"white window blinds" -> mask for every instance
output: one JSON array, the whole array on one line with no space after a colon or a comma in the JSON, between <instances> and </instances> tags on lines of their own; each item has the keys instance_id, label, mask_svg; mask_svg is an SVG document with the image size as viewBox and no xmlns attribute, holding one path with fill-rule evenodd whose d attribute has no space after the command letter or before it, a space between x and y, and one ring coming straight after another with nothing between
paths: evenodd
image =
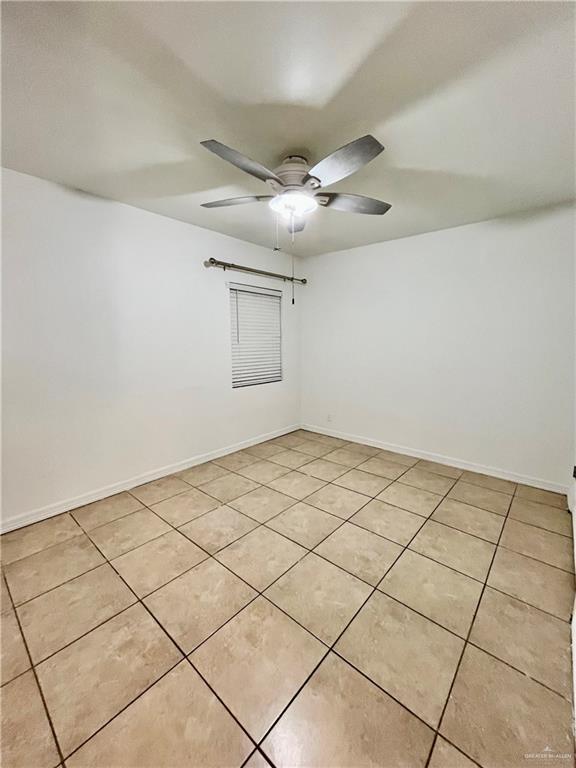
<instances>
[{"instance_id":1,"label":"white window blinds","mask_svg":"<svg viewBox=\"0 0 576 768\"><path fill-rule=\"evenodd\" d=\"M263 384L282 380L281 336L281 292L236 284L229 284L230 296L232 363L232 384L233 388Z\"/></svg>"}]
</instances>

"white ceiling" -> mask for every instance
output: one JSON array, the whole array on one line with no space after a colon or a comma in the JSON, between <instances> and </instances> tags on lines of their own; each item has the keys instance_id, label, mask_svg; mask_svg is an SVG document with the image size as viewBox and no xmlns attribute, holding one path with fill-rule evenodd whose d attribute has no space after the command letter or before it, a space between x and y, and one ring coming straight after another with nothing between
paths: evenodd
<instances>
[{"instance_id":1,"label":"white ceiling","mask_svg":"<svg viewBox=\"0 0 576 768\"><path fill-rule=\"evenodd\" d=\"M319 210L292 244L284 231L282 245L296 254L307 255L411 235L565 201L574 197L574 6L573 2L370 2L3 2L3 165L266 246L273 245L274 216L265 204L206 210L199 203L244 194L267 194L266 186L204 150L198 142L214 137L273 168L287 153L305 152L312 162L360 135L373 133L387 150L368 166L331 189L379 197L393 205L383 218Z\"/></svg>"}]
</instances>

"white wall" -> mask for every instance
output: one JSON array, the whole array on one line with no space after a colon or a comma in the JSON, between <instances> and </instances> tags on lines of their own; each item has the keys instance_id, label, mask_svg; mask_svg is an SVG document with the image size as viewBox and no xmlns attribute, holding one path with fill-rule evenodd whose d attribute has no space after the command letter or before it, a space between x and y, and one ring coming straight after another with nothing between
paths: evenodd
<instances>
[{"instance_id":1,"label":"white wall","mask_svg":"<svg viewBox=\"0 0 576 768\"><path fill-rule=\"evenodd\" d=\"M573 458L574 360L573 322L574 212L563 208L507 218L310 258L304 263L310 283L302 299L302 424L390 445L418 455L434 455L443 460L489 468L497 474L556 489L568 488Z\"/></svg>"},{"instance_id":2,"label":"white wall","mask_svg":"<svg viewBox=\"0 0 576 768\"><path fill-rule=\"evenodd\" d=\"M203 267L204 259L214 257L276 271L289 270L290 257L122 204L91 197L27 175L5 170L3 179L4 407L4 485L3 526L4 530L85 502L197 459L264 435L283 431L299 422L299 302L293 307L287 297L283 304L284 382L232 391L227 280L282 288L283 283Z\"/></svg>"},{"instance_id":3,"label":"white wall","mask_svg":"<svg viewBox=\"0 0 576 768\"><path fill-rule=\"evenodd\" d=\"M306 259L297 267L310 279L293 308L286 295L283 322L285 381L256 388L231 390L227 280L283 288L283 283L203 268L209 256L279 271L290 270L290 257L127 206L87 196L23 174L5 170L3 182L3 318L3 530L95 499L301 423L323 430L386 445L558 489L568 487L574 455L573 216L564 209L483 223ZM302 382L300 386L300 309Z\"/></svg>"}]
</instances>

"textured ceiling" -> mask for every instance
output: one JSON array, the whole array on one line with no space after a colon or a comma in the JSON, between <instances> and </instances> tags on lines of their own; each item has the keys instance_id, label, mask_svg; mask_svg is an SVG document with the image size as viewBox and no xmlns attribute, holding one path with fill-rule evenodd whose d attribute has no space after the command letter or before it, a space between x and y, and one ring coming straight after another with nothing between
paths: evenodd
<instances>
[{"instance_id":1,"label":"textured ceiling","mask_svg":"<svg viewBox=\"0 0 576 768\"><path fill-rule=\"evenodd\" d=\"M574 3L516 1L508 3L216 2L3 2L3 165L263 245L273 244L274 216L265 204L206 210L199 203L242 194L267 194L265 185L206 152L198 142L215 138L274 168L287 153L305 153L312 162L358 136L372 132L387 150L367 167L330 189L374 196L393 204L390 212L381 218L319 210L291 245L287 232L282 233L284 248L302 256L435 230L565 201L574 196Z\"/></svg>"}]
</instances>

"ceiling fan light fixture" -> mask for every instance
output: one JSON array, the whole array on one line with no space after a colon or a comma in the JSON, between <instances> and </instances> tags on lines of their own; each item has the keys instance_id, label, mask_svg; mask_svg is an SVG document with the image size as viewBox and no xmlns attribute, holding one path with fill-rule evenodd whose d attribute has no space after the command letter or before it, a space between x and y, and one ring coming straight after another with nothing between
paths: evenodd
<instances>
[{"instance_id":1,"label":"ceiling fan light fixture","mask_svg":"<svg viewBox=\"0 0 576 768\"><path fill-rule=\"evenodd\" d=\"M293 191L285 192L274 197L269 203L270 208L277 213L288 219L297 218L312 212L318 208L318 203L313 196L301 192Z\"/></svg>"},{"instance_id":2,"label":"ceiling fan light fixture","mask_svg":"<svg viewBox=\"0 0 576 768\"><path fill-rule=\"evenodd\" d=\"M292 234L303 231L306 221L305 216L316 210L319 206L328 207L335 211L374 215L382 215L390 209L390 204L368 197L346 193L325 193L322 189L349 176L370 162L384 150L383 145L371 135L365 135L336 150L310 168L307 159L299 155L288 155L276 170L272 170L214 139L200 142L206 149L234 166L266 183L273 195L251 195L202 203L202 207L215 208L267 201L271 209L285 220Z\"/></svg>"}]
</instances>

